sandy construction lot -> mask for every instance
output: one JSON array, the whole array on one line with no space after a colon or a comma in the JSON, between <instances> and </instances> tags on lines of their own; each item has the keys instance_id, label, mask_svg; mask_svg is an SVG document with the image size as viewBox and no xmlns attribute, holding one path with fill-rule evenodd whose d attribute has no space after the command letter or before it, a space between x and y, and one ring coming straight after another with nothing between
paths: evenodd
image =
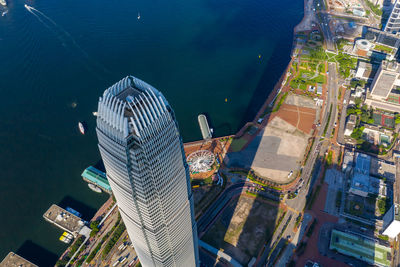
<instances>
[{"instance_id":1,"label":"sandy construction lot","mask_svg":"<svg viewBox=\"0 0 400 267\"><path fill-rule=\"evenodd\" d=\"M240 262L243 266L247 266L247 264L253 256L257 257L257 254L263 243L267 242L271 237L278 217L281 211L275 206L268 203L261 199L256 199L250 198L245 195L241 195L229 204L220 217L203 238L203 241L217 248L221 248L229 255Z\"/></svg>"}]
</instances>

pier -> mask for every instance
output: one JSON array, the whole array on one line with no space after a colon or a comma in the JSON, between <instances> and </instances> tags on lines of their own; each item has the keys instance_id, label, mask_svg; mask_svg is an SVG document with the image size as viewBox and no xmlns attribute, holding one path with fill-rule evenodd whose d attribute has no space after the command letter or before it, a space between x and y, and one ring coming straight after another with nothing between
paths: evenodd
<instances>
[{"instance_id":1,"label":"pier","mask_svg":"<svg viewBox=\"0 0 400 267\"><path fill-rule=\"evenodd\" d=\"M15 266L16 267L39 267L13 252L11 252L2 260L4 261L0 262L0 266L11 267Z\"/></svg>"},{"instance_id":2,"label":"pier","mask_svg":"<svg viewBox=\"0 0 400 267\"><path fill-rule=\"evenodd\" d=\"M43 214L43 218L49 222L66 231L72 234L76 238L81 230L85 224L84 220L80 218L60 207L55 204L54 204Z\"/></svg>"},{"instance_id":3,"label":"pier","mask_svg":"<svg viewBox=\"0 0 400 267\"><path fill-rule=\"evenodd\" d=\"M106 174L97 169L92 166L90 166L84 170L81 176L82 176L83 180L87 182L95 185L102 189L104 191L110 194L112 193L111 190Z\"/></svg>"},{"instance_id":4,"label":"pier","mask_svg":"<svg viewBox=\"0 0 400 267\"><path fill-rule=\"evenodd\" d=\"M207 119L205 115L204 114L200 114L198 117L198 120L202 136L204 140L210 139L212 137L212 133L210 128L209 127Z\"/></svg>"}]
</instances>

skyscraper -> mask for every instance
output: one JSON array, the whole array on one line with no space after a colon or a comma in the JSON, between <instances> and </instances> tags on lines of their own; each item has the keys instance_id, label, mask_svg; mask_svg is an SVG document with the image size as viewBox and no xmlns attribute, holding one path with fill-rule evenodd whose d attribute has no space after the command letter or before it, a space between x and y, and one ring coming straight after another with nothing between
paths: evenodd
<instances>
[{"instance_id":1,"label":"skyscraper","mask_svg":"<svg viewBox=\"0 0 400 267\"><path fill-rule=\"evenodd\" d=\"M384 29L385 33L386 32L397 34L400 30L400 2L397 0L396 0L394 4L388 20Z\"/></svg>"},{"instance_id":2,"label":"skyscraper","mask_svg":"<svg viewBox=\"0 0 400 267\"><path fill-rule=\"evenodd\" d=\"M98 102L97 132L99 148L106 170L107 176L118 205L120 213L140 261L143 266L198 266L198 250L197 227L194 216L193 198L190 185L189 174L182 143L174 113L164 96L157 90L148 84L132 76L128 76L106 90Z\"/></svg>"}]
</instances>

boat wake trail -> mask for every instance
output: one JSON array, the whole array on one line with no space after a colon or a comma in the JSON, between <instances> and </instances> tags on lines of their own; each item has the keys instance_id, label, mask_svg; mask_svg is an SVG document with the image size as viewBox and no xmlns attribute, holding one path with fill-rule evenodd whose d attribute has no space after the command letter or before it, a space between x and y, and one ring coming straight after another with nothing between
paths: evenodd
<instances>
[{"instance_id":1,"label":"boat wake trail","mask_svg":"<svg viewBox=\"0 0 400 267\"><path fill-rule=\"evenodd\" d=\"M73 53L82 56L81 60L83 64L87 67L89 71L94 72L97 76L100 69L102 72L109 73L111 72L99 63L91 60L87 53L82 49L71 35L64 29L60 26L53 20L42 12L31 6L25 4L24 6L27 10L29 12L37 18L39 22L51 31L61 43L65 48Z\"/></svg>"}]
</instances>

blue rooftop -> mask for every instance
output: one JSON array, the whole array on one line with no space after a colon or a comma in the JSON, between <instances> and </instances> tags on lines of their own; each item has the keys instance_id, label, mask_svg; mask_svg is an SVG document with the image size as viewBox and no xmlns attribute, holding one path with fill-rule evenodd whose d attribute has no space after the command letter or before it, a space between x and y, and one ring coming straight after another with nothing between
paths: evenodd
<instances>
[{"instance_id":1,"label":"blue rooftop","mask_svg":"<svg viewBox=\"0 0 400 267\"><path fill-rule=\"evenodd\" d=\"M98 186L104 190L108 192L111 192L111 188L108 181L105 173L97 169L92 166L90 166L84 170L82 174L83 179Z\"/></svg>"},{"instance_id":2,"label":"blue rooftop","mask_svg":"<svg viewBox=\"0 0 400 267\"><path fill-rule=\"evenodd\" d=\"M358 153L356 157L356 165L354 170L357 172L367 175L369 175L370 165L371 159L369 155Z\"/></svg>"},{"instance_id":3,"label":"blue rooftop","mask_svg":"<svg viewBox=\"0 0 400 267\"><path fill-rule=\"evenodd\" d=\"M354 175L351 181L351 188L362 191L367 193L369 192L370 178L369 176L361 173L354 173Z\"/></svg>"}]
</instances>

